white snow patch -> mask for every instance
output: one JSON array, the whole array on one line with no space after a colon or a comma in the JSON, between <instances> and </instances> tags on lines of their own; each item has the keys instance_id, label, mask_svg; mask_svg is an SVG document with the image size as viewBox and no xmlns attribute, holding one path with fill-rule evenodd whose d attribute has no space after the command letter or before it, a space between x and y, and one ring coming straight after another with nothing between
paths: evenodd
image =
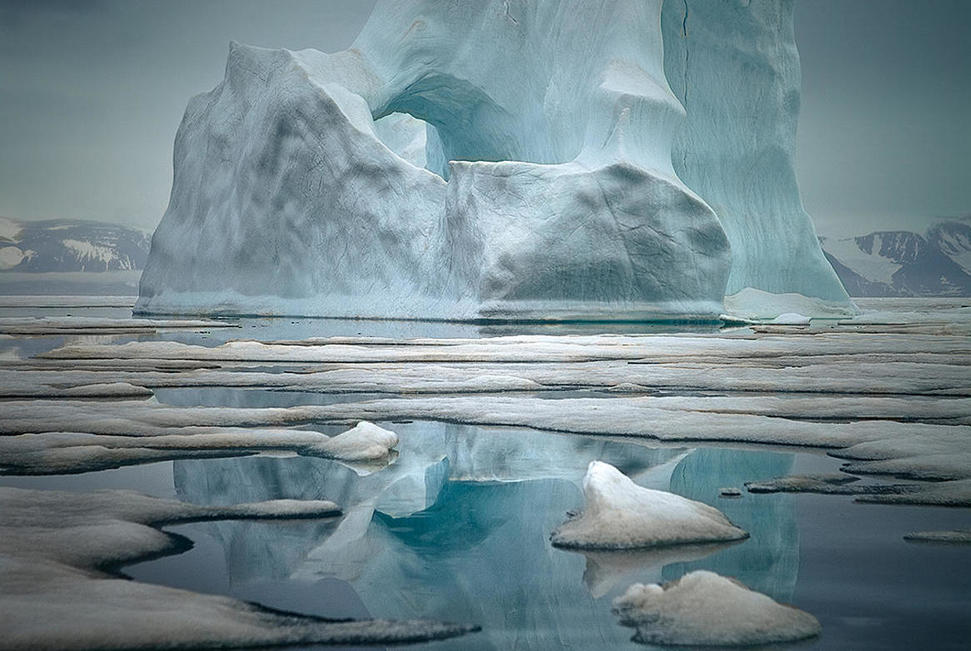
<instances>
[{"instance_id":1,"label":"white snow patch","mask_svg":"<svg viewBox=\"0 0 971 651\"><path fill-rule=\"evenodd\" d=\"M109 247L97 245L90 242L71 239L65 239L61 241L65 247L74 251L79 260L89 260L102 262L106 265L116 258L114 250Z\"/></svg>"},{"instance_id":2,"label":"white snow patch","mask_svg":"<svg viewBox=\"0 0 971 651\"><path fill-rule=\"evenodd\" d=\"M844 265L868 280L892 285L892 276L903 266L879 254L881 247L880 238L878 234L874 237L873 248L873 254L869 254L862 250L856 242L856 238L826 240L826 251Z\"/></svg>"}]
</instances>

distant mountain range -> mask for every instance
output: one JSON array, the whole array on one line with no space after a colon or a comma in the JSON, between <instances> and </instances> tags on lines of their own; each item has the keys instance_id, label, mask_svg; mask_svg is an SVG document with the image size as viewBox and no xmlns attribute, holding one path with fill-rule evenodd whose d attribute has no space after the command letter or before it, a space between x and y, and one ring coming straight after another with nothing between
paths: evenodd
<instances>
[{"instance_id":1,"label":"distant mountain range","mask_svg":"<svg viewBox=\"0 0 971 651\"><path fill-rule=\"evenodd\" d=\"M144 266L150 246L150 236L142 231L122 225L93 221L62 219L38 221L18 221L0 217L0 271L33 272L95 272L141 270Z\"/></svg>"},{"instance_id":2,"label":"distant mountain range","mask_svg":"<svg viewBox=\"0 0 971 651\"><path fill-rule=\"evenodd\" d=\"M971 217L937 222L924 235L908 231L880 231L857 237L841 239L819 238L824 252L851 296L971 296Z\"/></svg>"}]
</instances>

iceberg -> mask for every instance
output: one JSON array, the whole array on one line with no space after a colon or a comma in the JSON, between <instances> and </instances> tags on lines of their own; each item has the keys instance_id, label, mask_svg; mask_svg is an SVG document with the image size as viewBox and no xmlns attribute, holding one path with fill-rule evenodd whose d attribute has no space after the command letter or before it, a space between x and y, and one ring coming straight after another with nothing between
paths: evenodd
<instances>
[{"instance_id":1,"label":"iceberg","mask_svg":"<svg viewBox=\"0 0 971 651\"><path fill-rule=\"evenodd\" d=\"M798 59L793 45L791 3L733 4L735 32L707 29L723 17L693 8L681 18L659 0L610 0L566 7L557 2L422 0L410 4L380 1L350 49L332 54L231 45L224 79L213 91L191 99L175 141L174 178L170 203L154 236L135 311L146 313L219 313L448 320L587 320L718 319L726 292L750 287L778 294L797 292L849 306L847 296L819 248L810 220L800 206L791 163L798 96ZM752 66L743 51L754 38L758 49Z\"/></svg>"},{"instance_id":2,"label":"iceberg","mask_svg":"<svg viewBox=\"0 0 971 651\"><path fill-rule=\"evenodd\" d=\"M674 167L679 177L714 209L732 247L732 265L725 293L735 295L749 287L773 294L796 294L848 306L847 294L820 247L813 225L801 203L794 167L795 136L800 104L801 73L793 26L795 0L763 0L716 2L701 0L665 1L662 13L665 73L670 86L686 110L686 120L677 131L672 150ZM791 307L782 311L818 316Z\"/></svg>"}]
</instances>

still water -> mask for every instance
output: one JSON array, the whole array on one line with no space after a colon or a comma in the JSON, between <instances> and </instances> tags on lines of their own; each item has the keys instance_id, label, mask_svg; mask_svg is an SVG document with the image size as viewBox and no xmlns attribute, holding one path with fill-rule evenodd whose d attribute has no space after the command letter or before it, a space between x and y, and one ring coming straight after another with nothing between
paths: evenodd
<instances>
[{"instance_id":1,"label":"still water","mask_svg":"<svg viewBox=\"0 0 971 651\"><path fill-rule=\"evenodd\" d=\"M331 617L430 618L479 624L483 632L422 646L433 649L647 648L630 642L631 630L619 626L610 611L611 600L633 583L667 581L699 568L738 578L748 586L813 613L824 626L821 639L797 645L800 649L964 648L970 632L969 547L906 543L901 536L913 530L968 526L965 510L855 504L845 496L743 494L740 498L719 498L719 488L796 472L833 471L839 462L816 453L758 449L649 447L639 441L556 434L524 429L475 427L431 422L379 423L401 435L400 455L390 467L365 476L339 463L320 459L262 456L168 462L76 476L3 478L0 484L78 490L120 486L208 505L281 498L332 499L344 508L344 517L327 521L198 523L167 528L193 542L190 551L125 568L136 579L253 601L276 608ZM752 537L735 545L634 553L583 554L551 548L547 537L568 511L582 506L580 483L588 461L605 459L645 486L667 490L717 506Z\"/></svg>"}]
</instances>

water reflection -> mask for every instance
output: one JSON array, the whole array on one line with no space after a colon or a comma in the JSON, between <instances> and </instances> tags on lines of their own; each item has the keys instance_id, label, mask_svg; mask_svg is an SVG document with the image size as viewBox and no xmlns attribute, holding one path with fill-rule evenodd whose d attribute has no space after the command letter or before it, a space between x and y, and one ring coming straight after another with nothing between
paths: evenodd
<instances>
[{"instance_id":1,"label":"water reflection","mask_svg":"<svg viewBox=\"0 0 971 651\"><path fill-rule=\"evenodd\" d=\"M484 632L455 642L455 648L547 648L563 645L579 648L629 645L630 631L619 626L610 611L610 600L634 581L670 579L695 566L729 574L778 597L791 590L796 578L798 541L791 501L750 496L734 501L717 498L718 487L786 472L792 455L757 452L652 448L634 442L518 430L422 422L403 424L381 423L400 433L401 454L392 466L364 477L339 464L319 459L264 457L174 462L174 482L181 498L202 503L226 503L286 497L334 499L346 513L338 523L280 527L256 523L224 522L205 525L222 546L233 584L287 579L299 585L336 586L352 590L371 616L393 618L426 617L480 623ZM580 483L588 462L598 458L616 466L642 485L671 490L715 505L753 534L751 540L732 546L709 546L624 554L585 554L552 549L547 537L568 510L582 506Z\"/></svg>"}]
</instances>

